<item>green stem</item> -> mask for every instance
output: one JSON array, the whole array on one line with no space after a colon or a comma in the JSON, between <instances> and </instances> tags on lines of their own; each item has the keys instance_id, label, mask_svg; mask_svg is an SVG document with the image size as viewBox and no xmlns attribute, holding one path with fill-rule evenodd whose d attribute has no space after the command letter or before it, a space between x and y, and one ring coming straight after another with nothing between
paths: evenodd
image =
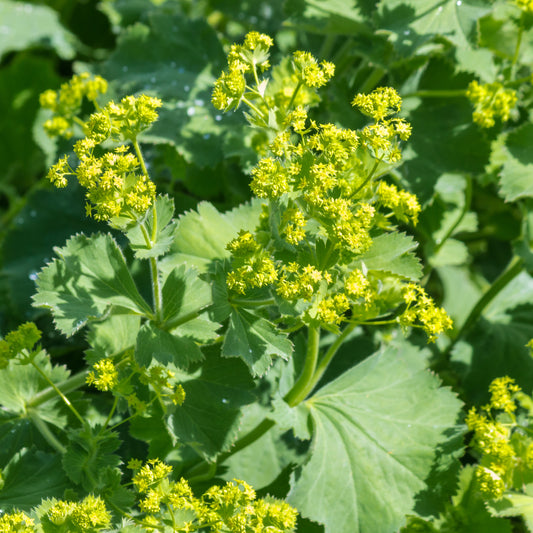
<instances>
[{"instance_id":1,"label":"green stem","mask_svg":"<svg viewBox=\"0 0 533 533\"><path fill-rule=\"evenodd\" d=\"M265 121L265 117L264 113L259 110L255 105L246 98L244 96L240 99L249 107L254 111L255 111L255 113Z\"/></svg>"},{"instance_id":2,"label":"green stem","mask_svg":"<svg viewBox=\"0 0 533 533\"><path fill-rule=\"evenodd\" d=\"M470 176L466 176L465 200L464 201L463 207L457 219L448 230L442 239L438 243L434 250L434 254L436 255L445 243L452 235L463 219L466 214L470 208L472 196L472 181Z\"/></svg>"},{"instance_id":3,"label":"green stem","mask_svg":"<svg viewBox=\"0 0 533 533\"><path fill-rule=\"evenodd\" d=\"M275 303L275 299L271 298L262 300L247 300L235 298L231 298L228 300L231 305L242 307L262 307L276 304Z\"/></svg>"},{"instance_id":4,"label":"green stem","mask_svg":"<svg viewBox=\"0 0 533 533\"><path fill-rule=\"evenodd\" d=\"M303 83L300 79L298 82L298 83L293 92L290 100L288 105L287 106L287 110L289 110L292 106L296 97L297 94Z\"/></svg>"},{"instance_id":5,"label":"green stem","mask_svg":"<svg viewBox=\"0 0 533 533\"><path fill-rule=\"evenodd\" d=\"M98 434L99 435L103 432L108 425L112 417L115 412L118 402L118 396L116 396L115 395L113 404L108 416L107 417L103 425L102 425Z\"/></svg>"},{"instance_id":6,"label":"green stem","mask_svg":"<svg viewBox=\"0 0 533 533\"><path fill-rule=\"evenodd\" d=\"M217 459L217 465L222 464L227 459L242 449L253 443L270 430L275 425L275 421L266 418L252 430L244 436L235 442L232 448L227 452L220 454Z\"/></svg>"},{"instance_id":7,"label":"green stem","mask_svg":"<svg viewBox=\"0 0 533 533\"><path fill-rule=\"evenodd\" d=\"M517 256L513 256L507 268L492 284L489 288L480 298L471 311L467 318L446 350L445 355L449 354L455 345L468 331L477 321L485 309L494 298L522 271L524 260Z\"/></svg>"},{"instance_id":8,"label":"green stem","mask_svg":"<svg viewBox=\"0 0 533 533\"><path fill-rule=\"evenodd\" d=\"M320 333L320 328L317 326L310 326L308 331L307 352L303 370L300 376L292 388L287 394L284 399L288 405L293 406L297 405L305 399L305 398L312 389L310 383L315 372L318 360Z\"/></svg>"},{"instance_id":9,"label":"green stem","mask_svg":"<svg viewBox=\"0 0 533 533\"><path fill-rule=\"evenodd\" d=\"M63 401L80 422L81 422L82 426L86 426L86 422L64 394L62 392L36 364L32 360L31 364L37 371L50 385L54 390L56 394L60 396Z\"/></svg>"},{"instance_id":10,"label":"green stem","mask_svg":"<svg viewBox=\"0 0 533 533\"><path fill-rule=\"evenodd\" d=\"M363 94L372 91L383 77L387 71L383 67L377 66L373 68L373 69L360 87L358 92Z\"/></svg>"},{"instance_id":11,"label":"green stem","mask_svg":"<svg viewBox=\"0 0 533 533\"><path fill-rule=\"evenodd\" d=\"M36 394L33 398L26 403L27 408L34 408L54 398L57 394L57 390L61 391L64 395L78 389L85 384L88 371L82 371L57 384L54 387L50 386Z\"/></svg>"},{"instance_id":12,"label":"green stem","mask_svg":"<svg viewBox=\"0 0 533 533\"><path fill-rule=\"evenodd\" d=\"M350 334L359 324L357 323L351 323L344 329L327 351L317 366L315 371L307 387L309 391L313 390L327 369L331 361L342 344Z\"/></svg>"},{"instance_id":13,"label":"green stem","mask_svg":"<svg viewBox=\"0 0 533 533\"><path fill-rule=\"evenodd\" d=\"M459 89L457 90L422 90L407 94L402 96L403 99L415 97L426 98L446 98L465 97L467 91L463 89Z\"/></svg>"},{"instance_id":14,"label":"green stem","mask_svg":"<svg viewBox=\"0 0 533 533\"><path fill-rule=\"evenodd\" d=\"M51 447L55 449L58 453L63 454L66 452L66 449L59 441L51 431L46 423L33 411L27 411L29 417L34 425Z\"/></svg>"},{"instance_id":15,"label":"green stem","mask_svg":"<svg viewBox=\"0 0 533 533\"><path fill-rule=\"evenodd\" d=\"M509 70L508 79L512 78L515 70L517 61L518 61L521 44L524 30L523 21L523 16L520 22L515 50L511 64L511 68Z\"/></svg>"}]
</instances>

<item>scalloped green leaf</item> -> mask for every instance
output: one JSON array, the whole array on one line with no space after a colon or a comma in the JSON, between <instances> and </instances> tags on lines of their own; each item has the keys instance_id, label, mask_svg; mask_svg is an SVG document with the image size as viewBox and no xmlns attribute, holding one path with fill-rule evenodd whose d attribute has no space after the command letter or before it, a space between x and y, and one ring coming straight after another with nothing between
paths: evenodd
<instances>
[{"instance_id":1,"label":"scalloped green leaf","mask_svg":"<svg viewBox=\"0 0 533 533\"><path fill-rule=\"evenodd\" d=\"M242 205L226 213L220 213L210 202L203 202L199 203L196 211L190 211L180 217L169 256L162 259L162 269L168 272L173 268L183 263L196 267L201 272L207 271L211 263L217 259L221 259L231 256L226 249L227 243L236 237L240 229L253 229L257 226L261 208L261 200L255 199L251 203Z\"/></svg>"},{"instance_id":2,"label":"scalloped green leaf","mask_svg":"<svg viewBox=\"0 0 533 533\"><path fill-rule=\"evenodd\" d=\"M122 461L119 455L113 453L121 446L121 440L117 433L98 427L92 428L86 427L80 430L70 432L66 451L62 457L62 465L68 477L75 483L79 484L87 491L102 490L108 481L108 468L118 467Z\"/></svg>"},{"instance_id":3,"label":"scalloped green leaf","mask_svg":"<svg viewBox=\"0 0 533 533\"><path fill-rule=\"evenodd\" d=\"M215 348L208 351L204 364L192 374L184 374L179 376L186 395L184 403L170 415L168 422L172 432L182 443L190 445L194 450L208 460L212 460L220 453L228 450L236 439L241 429L242 407L255 401L255 397L250 391L254 385L246 368L239 360L222 358L216 353Z\"/></svg>"},{"instance_id":4,"label":"scalloped green leaf","mask_svg":"<svg viewBox=\"0 0 533 533\"><path fill-rule=\"evenodd\" d=\"M210 285L198 277L198 271L193 268L188 268L185 264L172 270L167 277L162 288L162 312L163 322L167 329L171 329L177 325L183 323L197 315L200 311L209 306L212 302Z\"/></svg>"},{"instance_id":5,"label":"scalloped green leaf","mask_svg":"<svg viewBox=\"0 0 533 533\"><path fill-rule=\"evenodd\" d=\"M140 326L140 317L134 315L124 314L112 315L103 322L95 322L90 324L87 338L90 348L86 352L86 356L88 364L93 364L101 359L114 356L128 349L133 349Z\"/></svg>"},{"instance_id":6,"label":"scalloped green leaf","mask_svg":"<svg viewBox=\"0 0 533 533\"><path fill-rule=\"evenodd\" d=\"M495 149L498 153L498 158L503 164L500 174L500 192L506 201L514 201L521 198L528 197L533 197L533 156L531 152L531 146L533 142L533 124L527 123L508 134L505 140L505 144Z\"/></svg>"},{"instance_id":7,"label":"scalloped green leaf","mask_svg":"<svg viewBox=\"0 0 533 533\"><path fill-rule=\"evenodd\" d=\"M390 31L394 36L392 42L399 52L405 56L413 54L435 36L439 34L458 46L465 47L475 43L475 35L477 20L489 12L491 7L479 3L477 0L463 0L459 3L455 0L380 0L378 9L380 17L379 23L381 27Z\"/></svg>"},{"instance_id":8,"label":"scalloped green leaf","mask_svg":"<svg viewBox=\"0 0 533 533\"><path fill-rule=\"evenodd\" d=\"M5 511L18 510L29 512L45 498L62 497L65 490L71 486L61 466L60 456L32 449L24 448L17 452L6 465L1 465L5 482L3 487L0 491L0 510Z\"/></svg>"},{"instance_id":9,"label":"scalloped green leaf","mask_svg":"<svg viewBox=\"0 0 533 533\"><path fill-rule=\"evenodd\" d=\"M418 244L412 237L402 233L394 232L381 235L373 239L372 246L368 251L358 258L357 262L363 263L368 270L375 270L389 272L413 281L419 280L422 276L422 269L419 258L411 252L417 248Z\"/></svg>"},{"instance_id":10,"label":"scalloped green leaf","mask_svg":"<svg viewBox=\"0 0 533 533\"><path fill-rule=\"evenodd\" d=\"M184 337L181 337L160 329L151 322L147 322L141 328L137 337L137 341L135 351L135 357L138 363L143 366L149 367L153 360L164 365L172 364L181 369L187 369L191 363L197 362L203 360L203 355L200 349L192 339Z\"/></svg>"},{"instance_id":11,"label":"scalloped green leaf","mask_svg":"<svg viewBox=\"0 0 533 533\"><path fill-rule=\"evenodd\" d=\"M56 249L57 258L43 268L37 277L37 293L33 298L33 306L51 309L56 325L65 335L70 336L86 324L90 319L102 317L110 306L116 306L143 315L151 315L152 310L140 294L130 273L120 249L110 234L98 234L88 237L82 234L78 234L67 241L64 247Z\"/></svg>"},{"instance_id":12,"label":"scalloped green leaf","mask_svg":"<svg viewBox=\"0 0 533 533\"><path fill-rule=\"evenodd\" d=\"M416 496L427 488L426 482L435 461L437 448L447 442L450 430L456 433L455 425L462 404L450 390L439 388L439 379L426 370L423 351L404 342L397 346L389 346L365 360L322 388L306 402L314 424L314 435L308 460L293 480L288 499L306 517L324 524L326 533L339 531L387 533L395 531L403 524L406 514L412 512L416 502ZM456 461L452 453L440 459L449 462L447 466Z\"/></svg>"},{"instance_id":13,"label":"scalloped green leaf","mask_svg":"<svg viewBox=\"0 0 533 533\"><path fill-rule=\"evenodd\" d=\"M49 388L50 384L31 364L21 365L11 362L8 366L0 371L0 422L4 419L17 419L21 424L28 417L27 410L33 399L39 392ZM66 417L61 408L61 403L58 397L54 397L48 401L32 408L38 416L44 421L64 429L67 422ZM68 378L71 373L63 366L52 366L49 356L42 350L35 358L35 362L46 376L53 382L57 384Z\"/></svg>"},{"instance_id":14,"label":"scalloped green leaf","mask_svg":"<svg viewBox=\"0 0 533 533\"><path fill-rule=\"evenodd\" d=\"M498 517L514 517L521 516L530 532L533 532L533 485L528 483L525 487L525 493L506 492L500 500L492 500L488 502L487 506L492 515Z\"/></svg>"},{"instance_id":15,"label":"scalloped green leaf","mask_svg":"<svg viewBox=\"0 0 533 533\"><path fill-rule=\"evenodd\" d=\"M245 362L254 376L260 376L266 373L272 364L272 356L279 356L287 360L292 355L293 347L286 334L280 331L269 321L242 309L234 309L231 314L230 320L222 348L222 357L239 357Z\"/></svg>"},{"instance_id":16,"label":"scalloped green leaf","mask_svg":"<svg viewBox=\"0 0 533 533\"><path fill-rule=\"evenodd\" d=\"M150 207L140 221L134 227L127 230L126 235L134 252L135 256L140 259L144 259L152 257L158 257L166 253L170 247L173 241L173 234L175 230L175 221L171 220L174 214L174 201L167 196L157 195L155 205ZM144 225L146 233L151 243L147 243L140 225ZM157 223L155 236L153 236L154 220L154 207L156 214L156 219Z\"/></svg>"},{"instance_id":17,"label":"scalloped green leaf","mask_svg":"<svg viewBox=\"0 0 533 533\"><path fill-rule=\"evenodd\" d=\"M32 3L8 1L0 3L0 60L7 52L22 50L33 47L53 48L62 59L72 59L75 55L77 44L77 38L62 26L57 12L49 7Z\"/></svg>"}]
</instances>

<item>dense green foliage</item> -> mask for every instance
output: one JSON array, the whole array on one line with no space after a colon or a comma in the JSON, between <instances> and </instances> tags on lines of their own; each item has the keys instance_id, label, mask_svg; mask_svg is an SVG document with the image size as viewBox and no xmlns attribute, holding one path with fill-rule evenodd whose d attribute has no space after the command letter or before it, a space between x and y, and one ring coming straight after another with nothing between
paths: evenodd
<instances>
[{"instance_id":1,"label":"dense green foliage","mask_svg":"<svg viewBox=\"0 0 533 533\"><path fill-rule=\"evenodd\" d=\"M533 173L533 2L526 0L110 0L74 2L0 0L0 158L0 532L139 531L300 532L304 533L533 532Z\"/></svg>"}]
</instances>

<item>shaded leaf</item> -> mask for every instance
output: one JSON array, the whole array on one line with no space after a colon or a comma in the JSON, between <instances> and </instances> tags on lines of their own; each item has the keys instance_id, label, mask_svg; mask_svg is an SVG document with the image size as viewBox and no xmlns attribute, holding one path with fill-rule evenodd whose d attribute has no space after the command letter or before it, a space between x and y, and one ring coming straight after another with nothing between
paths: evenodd
<instances>
[{"instance_id":1,"label":"shaded leaf","mask_svg":"<svg viewBox=\"0 0 533 533\"><path fill-rule=\"evenodd\" d=\"M71 486L61 466L61 461L57 454L50 454L27 448L22 448L3 468L4 486L0 492L0 510L7 511L17 509L22 511L29 512L45 498L56 497L61 497L66 489Z\"/></svg>"},{"instance_id":2,"label":"shaded leaf","mask_svg":"<svg viewBox=\"0 0 533 533\"><path fill-rule=\"evenodd\" d=\"M206 360L202 367L192 374L179 376L186 394L185 402L169 418L169 426L173 434L182 442L190 446L207 460L212 460L220 453L229 449L237 437L240 429L242 407L254 401L254 396L250 393L253 383L245 367L240 361L223 359L212 349L206 353Z\"/></svg>"}]
</instances>

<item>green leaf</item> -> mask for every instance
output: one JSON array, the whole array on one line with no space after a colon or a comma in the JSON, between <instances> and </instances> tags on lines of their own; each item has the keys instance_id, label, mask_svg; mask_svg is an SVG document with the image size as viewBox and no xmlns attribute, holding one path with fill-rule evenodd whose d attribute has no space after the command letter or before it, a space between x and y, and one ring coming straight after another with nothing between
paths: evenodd
<instances>
[{"instance_id":1,"label":"green leaf","mask_svg":"<svg viewBox=\"0 0 533 533\"><path fill-rule=\"evenodd\" d=\"M355 533L371 531L377 533L389 533L398 529L404 521L404 516L414 509L416 495L426 488L426 480L432 468L437 448L448 440L446 433L453 429L462 404L449 390L439 388L439 380L425 369L424 353L405 343L398 346L390 346L370 357L321 389L306 402L314 423L314 436L308 461L293 481L288 501L299 509L304 516L324 524L326 532L349 531ZM453 459L446 455L445 459L452 463Z\"/></svg>"},{"instance_id":2,"label":"green leaf","mask_svg":"<svg viewBox=\"0 0 533 533\"><path fill-rule=\"evenodd\" d=\"M15 454L7 464L2 466L2 473L5 480L4 486L0 491L0 507L3 511L18 510L29 512L45 498L56 497L61 497L66 489L71 486L62 469L60 458L55 454L50 454L27 448L23 448Z\"/></svg>"},{"instance_id":3,"label":"green leaf","mask_svg":"<svg viewBox=\"0 0 533 533\"><path fill-rule=\"evenodd\" d=\"M464 0L459 3L455 0L384 0L380 0L378 10L381 17L379 23L381 28L389 30L393 35L392 41L400 53L405 56L411 55L418 50L437 34L446 38L456 45L464 47L474 42L475 32L477 20L489 12L491 8L474 0Z\"/></svg>"},{"instance_id":4,"label":"green leaf","mask_svg":"<svg viewBox=\"0 0 533 533\"><path fill-rule=\"evenodd\" d=\"M140 221L132 228L126 231L126 235L137 259L144 259L152 257L158 257L165 254L172 244L175 227L175 223L172 219L174 212L174 203L172 199L167 196L157 195L155 205L150 207ZM157 225L155 239L153 236L153 228L154 206L156 213ZM144 225L146 234L150 240L150 247L146 242L141 226Z\"/></svg>"},{"instance_id":5,"label":"green leaf","mask_svg":"<svg viewBox=\"0 0 533 533\"><path fill-rule=\"evenodd\" d=\"M121 443L117 433L107 430L100 431L100 427L91 428L87 426L81 430L69 432L69 443L66 451L62 458L63 468L70 479L77 484L81 485L88 492L104 489L108 477L107 469L118 466L122 462L120 456L113 453L120 447Z\"/></svg>"},{"instance_id":6,"label":"green leaf","mask_svg":"<svg viewBox=\"0 0 533 533\"><path fill-rule=\"evenodd\" d=\"M298 452L296 443L286 433L287 429L280 426L278 417L276 417L277 424L261 437L224 461L224 471L221 477L228 481L235 479L244 479L257 490L267 486L274 482L281 472L291 464L296 464L303 458ZM268 410L255 403L243 408L242 434L246 434L257 426L268 414Z\"/></svg>"},{"instance_id":7,"label":"green leaf","mask_svg":"<svg viewBox=\"0 0 533 533\"><path fill-rule=\"evenodd\" d=\"M211 204L207 202L201 202L198 206L196 211L191 211L180 217L177 230L174 235L174 242L171 249L171 254L162 261L161 268L167 272L183 263L197 267L200 272L205 272L214 260L231 256L226 249L227 243L237 236L238 232L242 229L253 229L257 226L259 216L261 212L261 201L256 199L249 204L244 204L226 213L221 213Z\"/></svg>"},{"instance_id":8,"label":"green leaf","mask_svg":"<svg viewBox=\"0 0 533 533\"><path fill-rule=\"evenodd\" d=\"M107 79L113 80L116 90L121 96L141 92L154 94L165 100L165 105L160 111L158 121L142 136L145 142L171 144L189 163L193 161L212 167L223 160L226 135L233 125L242 123L242 115L228 115L222 123L222 115L210 103L213 83L225 66L225 56L216 32L204 19L185 18L179 9L167 3L166 10L153 10L144 17L143 23L137 22L121 32L115 49L102 65L101 74ZM244 139L235 138L238 145L244 146Z\"/></svg>"},{"instance_id":9,"label":"green leaf","mask_svg":"<svg viewBox=\"0 0 533 533\"><path fill-rule=\"evenodd\" d=\"M253 402L255 398L249 391L254 385L245 367L240 361L223 359L212 349L206 355L206 362L192 374L180 376L186 395L185 403L169 416L169 426L173 433L182 443L187 444L209 461L213 460L216 455L229 449L237 437L241 424L241 410L243 406Z\"/></svg>"},{"instance_id":10,"label":"green leaf","mask_svg":"<svg viewBox=\"0 0 533 533\"><path fill-rule=\"evenodd\" d=\"M63 242L73 234L82 231L89 233L97 231L100 225L85 216L83 211L84 197L81 187L73 184L65 189L56 189L48 190L38 189L25 196L25 207L21 209L8 230L2 247L3 273L2 285L6 285L14 309L25 319L32 318L38 311L31 307L31 298L35 292L35 282L38 272L44 264L49 262L53 247ZM27 130L23 133L27 138ZM8 311L13 314L13 308ZM34 230L38 227L39 231Z\"/></svg>"},{"instance_id":11,"label":"green leaf","mask_svg":"<svg viewBox=\"0 0 533 533\"><path fill-rule=\"evenodd\" d=\"M116 315L112 315L103 322L90 323L87 339L90 345L90 349L86 351L87 361L92 364L106 357L112 357L127 349L133 349L140 326L140 317L133 315L127 315L120 314Z\"/></svg>"},{"instance_id":12,"label":"green leaf","mask_svg":"<svg viewBox=\"0 0 533 533\"><path fill-rule=\"evenodd\" d=\"M500 500L492 500L488 502L488 508L493 516L502 517L511 517L522 516L529 531L533 531L533 486L529 484L525 486L525 493L520 493L506 492Z\"/></svg>"},{"instance_id":13,"label":"green leaf","mask_svg":"<svg viewBox=\"0 0 533 533\"><path fill-rule=\"evenodd\" d=\"M363 15L361 8L353 4L348 4L343 0L307 0L304 2L299 2L292 0L286 2L285 11L290 14L289 24L303 31L322 34L343 35L350 35L364 33L369 33L368 24Z\"/></svg>"},{"instance_id":14,"label":"green leaf","mask_svg":"<svg viewBox=\"0 0 533 533\"><path fill-rule=\"evenodd\" d=\"M204 318L198 318L188 321L173 330L173 334L182 337L190 338L197 342L205 344L214 341L220 337L220 334L216 332L221 328L221 324Z\"/></svg>"},{"instance_id":15,"label":"green leaf","mask_svg":"<svg viewBox=\"0 0 533 533\"><path fill-rule=\"evenodd\" d=\"M467 247L463 242L450 238L445 241L436 254L431 257L430 260L431 265L435 267L453 265L461 265L466 263L469 256Z\"/></svg>"},{"instance_id":16,"label":"green leaf","mask_svg":"<svg viewBox=\"0 0 533 533\"><path fill-rule=\"evenodd\" d=\"M163 365L171 364L181 369L187 369L191 363L197 362L203 360L203 355L200 349L193 340L175 335L159 328L151 322L147 322L141 328L138 335L135 351L135 357L138 363L143 366L149 367L153 360Z\"/></svg>"},{"instance_id":17,"label":"green leaf","mask_svg":"<svg viewBox=\"0 0 533 533\"><path fill-rule=\"evenodd\" d=\"M518 385L526 391L530 391L533 378L533 360L526 345L533 336L533 278L524 272L509 283L486 308L477 324L466 337L464 343L459 343L453 353L452 362L456 371L462 376L462 384L467 398L473 404L483 404L489 399L487 391L490 383L494 378L506 375L515 379ZM455 290L461 292L461 285L455 283Z\"/></svg>"},{"instance_id":18,"label":"green leaf","mask_svg":"<svg viewBox=\"0 0 533 533\"><path fill-rule=\"evenodd\" d=\"M533 156L530 148L533 141L533 124L527 123L508 134L505 140L505 145L500 148L499 158L504 157L503 166L500 173L500 191L506 201L514 201L520 198L527 197L533 197L533 179L531 178L533 171Z\"/></svg>"},{"instance_id":19,"label":"green leaf","mask_svg":"<svg viewBox=\"0 0 533 533\"><path fill-rule=\"evenodd\" d=\"M21 366L12 360L8 367L0 371L0 404L2 408L0 412L0 420L16 416L21 423L28 415L28 406L41 419L61 428L65 427L67 419L59 405L59 399L56 395L50 400L37 406L32 406L32 401L37 393L49 388L50 384L31 364ZM48 355L43 350L35 357L34 362L53 383L58 383L68 378L70 373L64 366L52 366Z\"/></svg>"},{"instance_id":20,"label":"green leaf","mask_svg":"<svg viewBox=\"0 0 533 533\"><path fill-rule=\"evenodd\" d=\"M173 324L179 324L189 319L211 304L211 289L208 283L201 280L196 269L184 265L174 268L168 275L162 289L162 296L163 304L162 311L164 324L171 329Z\"/></svg>"},{"instance_id":21,"label":"green leaf","mask_svg":"<svg viewBox=\"0 0 533 533\"><path fill-rule=\"evenodd\" d=\"M6 54L11 51L23 50L32 47L52 47L62 59L70 59L74 57L77 44L76 38L61 25L57 13L47 6L24 2L5 1L0 4L0 20L2 24L0 34L0 59Z\"/></svg>"},{"instance_id":22,"label":"green leaf","mask_svg":"<svg viewBox=\"0 0 533 533\"><path fill-rule=\"evenodd\" d=\"M97 234L90 237L80 234L68 240L65 246L56 250L58 256L39 273L37 280L38 291L33 300L36 307L51 308L57 328L69 337L86 324L88 320L102 317L110 306L121 307L143 315L151 315L152 311L150 307L141 296L129 271L123 256L117 244L109 234Z\"/></svg>"},{"instance_id":23,"label":"green leaf","mask_svg":"<svg viewBox=\"0 0 533 533\"><path fill-rule=\"evenodd\" d=\"M239 357L247 364L253 376L260 376L265 374L272 364L272 356L279 356L287 360L292 355L292 344L285 333L280 332L271 322L242 309L233 309L222 349L222 357Z\"/></svg>"},{"instance_id":24,"label":"green leaf","mask_svg":"<svg viewBox=\"0 0 533 533\"><path fill-rule=\"evenodd\" d=\"M418 244L412 237L402 233L394 232L381 235L373 239L372 247L365 253L357 259L357 263L362 262L368 270L375 270L389 272L413 281L419 280L422 276L422 268L419 259L411 252L417 248Z\"/></svg>"}]
</instances>

